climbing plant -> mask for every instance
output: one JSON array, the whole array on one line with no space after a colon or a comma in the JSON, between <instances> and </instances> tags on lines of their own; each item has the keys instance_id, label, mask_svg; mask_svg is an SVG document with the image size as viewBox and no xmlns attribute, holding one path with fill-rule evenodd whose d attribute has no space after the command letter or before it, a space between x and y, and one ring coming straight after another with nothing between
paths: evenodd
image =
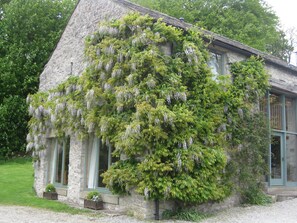
<instances>
[{"instance_id":1,"label":"climbing plant","mask_svg":"<svg viewBox=\"0 0 297 223\"><path fill-rule=\"evenodd\" d=\"M52 132L58 137L62 137L66 134L74 134L82 138L92 132L105 143L112 145L115 149L113 155L122 158L103 174L105 184L114 193L125 194L134 190L150 199L173 199L185 202L200 203L211 200L221 200L230 193L230 185L226 178L227 151L234 139L238 139L237 145L242 138L232 136L238 133L232 129L252 106L266 92L268 80L262 64L257 58L252 58L243 63L233 64L234 69L241 66L247 67L233 72L236 76L227 75L215 78L207 64L209 54L199 33L196 29L183 30L167 25L159 20L137 14L129 14L121 19L100 24L97 32L87 38L85 52L88 62L88 67L80 77L72 77L49 92L42 92L29 96L31 118L27 149L34 149L37 156L45 146L47 135Z\"/></svg>"},{"instance_id":2,"label":"climbing plant","mask_svg":"<svg viewBox=\"0 0 297 223\"><path fill-rule=\"evenodd\" d=\"M237 190L242 196L243 202L255 204L260 204L267 203L268 199L263 193L263 187L264 177L268 175L268 150L270 141L268 125L269 121L265 115L259 110L260 100L268 89L268 77L265 73L262 62L253 57L249 60L232 64L230 69L233 76L233 83L230 89L231 98L241 97L243 99L239 101L232 100L232 106L226 117L229 123L227 131L231 134L233 138L230 142L231 143L228 147L228 153L231 159L226 168L229 174L233 184Z\"/></svg>"}]
</instances>

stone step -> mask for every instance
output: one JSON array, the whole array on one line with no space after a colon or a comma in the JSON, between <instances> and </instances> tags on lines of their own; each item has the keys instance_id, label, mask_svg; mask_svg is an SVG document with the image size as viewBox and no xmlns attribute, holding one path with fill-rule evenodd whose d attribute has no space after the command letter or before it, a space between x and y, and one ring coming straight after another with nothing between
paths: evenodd
<instances>
[{"instance_id":1,"label":"stone step","mask_svg":"<svg viewBox=\"0 0 297 223\"><path fill-rule=\"evenodd\" d=\"M279 202L287 200L289 200L297 198L297 187L270 187L272 188L268 188L267 191L268 195L270 195L274 201Z\"/></svg>"},{"instance_id":2,"label":"stone step","mask_svg":"<svg viewBox=\"0 0 297 223\"><path fill-rule=\"evenodd\" d=\"M287 195L279 194L281 195L276 195L277 198L276 199L277 202L283 202L281 201L291 200L297 198L297 195Z\"/></svg>"},{"instance_id":3,"label":"stone step","mask_svg":"<svg viewBox=\"0 0 297 223\"><path fill-rule=\"evenodd\" d=\"M277 202L277 196L276 195L272 195L268 194L268 195L271 199L273 204L274 203Z\"/></svg>"}]
</instances>

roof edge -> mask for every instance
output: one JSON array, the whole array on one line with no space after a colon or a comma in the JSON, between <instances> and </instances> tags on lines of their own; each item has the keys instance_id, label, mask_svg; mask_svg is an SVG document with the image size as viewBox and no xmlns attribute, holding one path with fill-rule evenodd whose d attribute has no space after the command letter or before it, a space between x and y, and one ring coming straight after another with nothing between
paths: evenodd
<instances>
[{"instance_id":1,"label":"roof edge","mask_svg":"<svg viewBox=\"0 0 297 223\"><path fill-rule=\"evenodd\" d=\"M246 45L238 41L230 39L221 35L214 33L210 31L198 28L207 39L211 39L213 43L232 49L236 49L240 51L244 54L249 56L254 55L259 56L264 59L265 62L271 63L289 70L297 72L297 67L289 64L285 61L284 61L279 58ZM190 28L194 27L194 25L180 20L176 18L160 12L150 9L144 7L126 0L110 0L116 3L128 8L134 11L138 11L142 14L147 14L152 17L156 19L162 18L164 22L170 25L186 30Z\"/></svg>"}]
</instances>

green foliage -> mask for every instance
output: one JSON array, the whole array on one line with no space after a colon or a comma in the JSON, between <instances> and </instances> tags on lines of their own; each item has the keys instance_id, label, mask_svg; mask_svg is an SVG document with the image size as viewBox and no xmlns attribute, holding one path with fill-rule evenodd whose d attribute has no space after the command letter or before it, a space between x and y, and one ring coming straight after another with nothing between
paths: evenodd
<instances>
[{"instance_id":1,"label":"green foliage","mask_svg":"<svg viewBox=\"0 0 297 223\"><path fill-rule=\"evenodd\" d=\"M241 95L243 100L235 102L240 109L235 109L231 108L226 118L230 120L228 130L233 138L228 150L231 160L227 167L228 172L231 174L234 186L236 184L237 189L243 196L245 202L255 203L254 199L258 199L262 200L263 196L263 185L261 185L264 176L268 174L268 166L267 162L268 158L268 151L270 139L269 135L268 121L264 114L258 111L256 104L259 104L259 99L265 95L265 89L268 89L268 78L264 71L262 64L256 58L252 58L244 62L231 64L231 71L233 75L233 85L230 91L232 95Z\"/></svg>"},{"instance_id":2,"label":"green foliage","mask_svg":"<svg viewBox=\"0 0 297 223\"><path fill-rule=\"evenodd\" d=\"M56 192L56 189L54 185L52 184L48 184L45 189L45 192Z\"/></svg>"},{"instance_id":3,"label":"green foliage","mask_svg":"<svg viewBox=\"0 0 297 223\"><path fill-rule=\"evenodd\" d=\"M18 96L11 96L5 99L0 105L0 130L1 134L0 139L0 157L8 158L20 153L25 153L25 144L26 134L28 130L26 121L28 118L26 101L22 98Z\"/></svg>"},{"instance_id":4,"label":"green foliage","mask_svg":"<svg viewBox=\"0 0 297 223\"><path fill-rule=\"evenodd\" d=\"M89 191L86 197L86 199L91 200L92 200L96 201L101 200L101 194L97 191L91 191L90 193Z\"/></svg>"},{"instance_id":5,"label":"green foliage","mask_svg":"<svg viewBox=\"0 0 297 223\"><path fill-rule=\"evenodd\" d=\"M156 21L149 17L131 14L119 20L100 24L97 32L87 39L85 53L88 59L89 66L81 77L71 77L55 89L48 92L40 92L27 98L30 103L29 112L31 116L27 150L34 149L36 155L44 148L46 135L52 130L58 137L70 132L83 137L93 132L105 142L112 145L115 149L114 155L123 158L103 174L104 182L111 191L118 194L126 194L134 190L143 195L148 199L172 199L184 202L199 203L224 199L230 192L230 185L226 178L225 170L227 162L226 151L232 143L233 126L241 121L241 110L245 114L267 89L268 81L262 62L255 58L234 65L233 86L229 75L215 79L207 65L208 53L199 34L195 29L184 31L167 25L160 20ZM170 54L163 48L169 45L173 46ZM229 115L235 122L228 123Z\"/></svg>"},{"instance_id":6,"label":"green foliage","mask_svg":"<svg viewBox=\"0 0 297 223\"><path fill-rule=\"evenodd\" d=\"M25 97L29 93L36 92L38 85L39 74L47 61L59 38L73 9L74 1L70 0L59 1L45 0L29 1L17 0L13 0L4 6L5 15L0 24L1 31L0 38L0 61L1 79L0 102L9 94L19 95Z\"/></svg>"},{"instance_id":7,"label":"green foliage","mask_svg":"<svg viewBox=\"0 0 297 223\"><path fill-rule=\"evenodd\" d=\"M109 171L104 174L105 178L107 178L103 181L106 183L107 187L112 188L112 192L116 194L123 195L129 194L129 191L138 181L137 177L138 173L136 166L137 168L137 163L135 160L131 159L132 160L120 160L110 167Z\"/></svg>"},{"instance_id":8,"label":"green foliage","mask_svg":"<svg viewBox=\"0 0 297 223\"><path fill-rule=\"evenodd\" d=\"M75 0L36 0L32 1L28 0L12 0L10 1L1 1L0 4L0 64L0 104L1 130L2 138L0 138L0 152L2 156L11 156L12 152L18 151L22 152L25 145L25 137L27 130L26 123L28 120L27 109L23 101L27 96L28 93L33 93L37 91L39 79L39 75L53 50L63 30L74 7ZM6 117L8 109L15 109L16 114L10 110L11 118ZM11 126L8 124L11 119Z\"/></svg>"},{"instance_id":9,"label":"green foliage","mask_svg":"<svg viewBox=\"0 0 297 223\"><path fill-rule=\"evenodd\" d=\"M243 203L247 204L256 205L266 205L272 203L272 201L271 197L270 197L261 190L258 189L261 188L261 185L253 185L250 187L242 193L242 195Z\"/></svg>"},{"instance_id":10,"label":"green foliage","mask_svg":"<svg viewBox=\"0 0 297 223\"><path fill-rule=\"evenodd\" d=\"M284 31L280 29L279 19L275 13L263 0L210 0L206 1L202 0L132 0L134 2L142 5L162 12L178 18L185 18L185 21L191 23L197 23L200 27L204 27L206 29L246 44L259 50L267 52L286 60L289 58L288 51L293 52L294 48L285 37Z\"/></svg>"},{"instance_id":11,"label":"green foliage","mask_svg":"<svg viewBox=\"0 0 297 223\"><path fill-rule=\"evenodd\" d=\"M184 221L199 222L209 217L209 215L200 213L194 210L190 209L179 209L177 210L165 210L162 214L162 218L165 219L171 219Z\"/></svg>"}]
</instances>

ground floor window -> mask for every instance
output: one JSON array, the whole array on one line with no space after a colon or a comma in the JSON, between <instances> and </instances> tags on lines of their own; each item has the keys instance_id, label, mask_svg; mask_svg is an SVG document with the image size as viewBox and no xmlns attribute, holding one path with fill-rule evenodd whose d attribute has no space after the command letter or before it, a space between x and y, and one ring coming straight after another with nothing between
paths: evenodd
<instances>
[{"instance_id":1,"label":"ground floor window","mask_svg":"<svg viewBox=\"0 0 297 223\"><path fill-rule=\"evenodd\" d=\"M93 136L89 136L87 152L86 167L86 187L91 189L98 188L105 188L105 184L103 183L103 179L101 175L103 173L116 161L116 159L112 157L112 152L113 148L110 144L108 145L105 143L99 138L92 135Z\"/></svg>"},{"instance_id":2,"label":"ground floor window","mask_svg":"<svg viewBox=\"0 0 297 223\"><path fill-rule=\"evenodd\" d=\"M55 138L51 139L51 151L50 174L50 182L54 184L64 186L68 185L69 162L69 157L70 141L69 137L61 139Z\"/></svg>"}]
</instances>

